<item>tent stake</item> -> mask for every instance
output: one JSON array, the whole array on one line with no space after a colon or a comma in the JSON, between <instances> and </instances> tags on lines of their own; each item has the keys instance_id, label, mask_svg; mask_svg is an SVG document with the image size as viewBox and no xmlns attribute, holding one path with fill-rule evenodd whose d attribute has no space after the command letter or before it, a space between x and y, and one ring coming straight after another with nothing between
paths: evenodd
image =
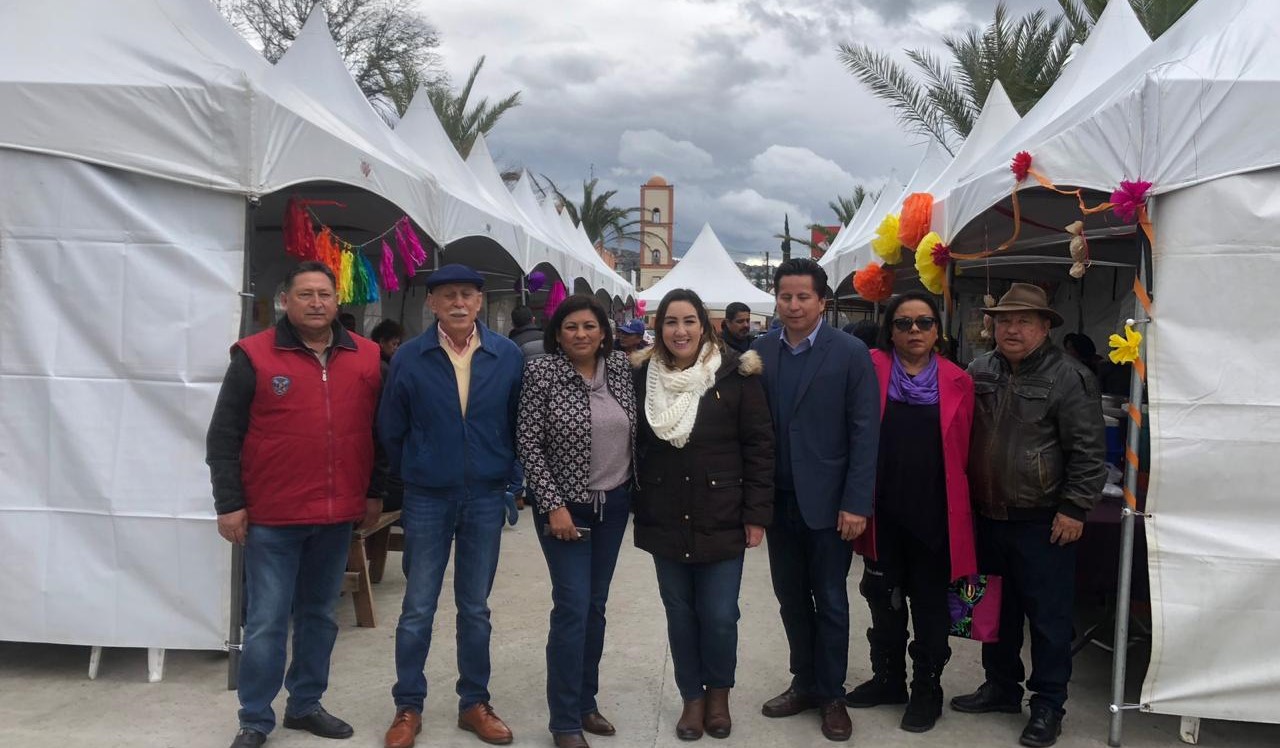
<instances>
[{"instance_id":1,"label":"tent stake","mask_svg":"<svg viewBox=\"0 0 1280 748\"><path fill-rule=\"evenodd\" d=\"M1130 617L1136 506L1129 506L1130 511L1123 511L1121 521L1121 541L1117 591L1113 655L1113 675L1111 705L1125 705L1124 694L1126 676ZM1145 389L1140 367L1134 364L1131 375L1130 402L1131 413L1140 413ZM1111 714L1108 744L1114 748L1122 745L1123 709L1114 709ZM1149 287L1146 257L1147 251L1144 233L1138 232L1137 237L1139 282L1145 287ZM1135 459L1126 459L1124 480L1126 497L1136 497L1138 467ZM1131 416L1127 436L1127 455L1137 456L1139 452L1141 424ZM1134 319L1150 322L1140 300L1135 299ZM1146 336L1140 347L1140 358L1146 359Z\"/></svg>"},{"instance_id":2,"label":"tent stake","mask_svg":"<svg viewBox=\"0 0 1280 748\"><path fill-rule=\"evenodd\" d=\"M228 646L229 655L227 689L235 691L238 687L238 674L241 652L244 597L243 593L244 563L244 548L238 544L232 544ZM248 336L252 330L254 305L255 301L252 277L252 242L254 230L254 215L260 203L258 196L248 196L245 217L241 303L242 302L239 336L243 338Z\"/></svg>"}]
</instances>

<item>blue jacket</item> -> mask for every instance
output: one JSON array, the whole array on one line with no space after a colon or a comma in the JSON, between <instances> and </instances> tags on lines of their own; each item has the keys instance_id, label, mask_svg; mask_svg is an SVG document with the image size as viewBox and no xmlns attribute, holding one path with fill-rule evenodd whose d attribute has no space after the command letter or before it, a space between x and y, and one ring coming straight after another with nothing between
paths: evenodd
<instances>
[{"instance_id":1,"label":"blue jacket","mask_svg":"<svg viewBox=\"0 0 1280 748\"><path fill-rule=\"evenodd\" d=\"M406 492L457 488L467 486L503 488L516 458L514 447L523 358L515 343L477 323L481 344L473 355L467 414L462 418L453 366L439 339L438 325L402 345L394 356L378 413L378 432L384 444L393 475L400 475L406 486Z\"/></svg>"},{"instance_id":2,"label":"blue jacket","mask_svg":"<svg viewBox=\"0 0 1280 748\"><path fill-rule=\"evenodd\" d=\"M775 434L775 443L788 438L798 506L807 525L815 530L835 527L839 511L872 517L880 422L879 386L868 350L862 342L823 323L803 369L788 432ZM751 348L759 353L764 363L764 383L775 425L779 422L777 389L779 357L792 354L782 351L781 328L757 338Z\"/></svg>"}]
</instances>

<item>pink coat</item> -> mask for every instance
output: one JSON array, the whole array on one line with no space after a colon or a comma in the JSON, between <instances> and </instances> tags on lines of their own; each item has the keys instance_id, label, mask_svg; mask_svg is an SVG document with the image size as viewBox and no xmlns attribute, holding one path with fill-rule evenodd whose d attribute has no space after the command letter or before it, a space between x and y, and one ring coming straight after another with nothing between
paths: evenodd
<instances>
[{"instance_id":1,"label":"pink coat","mask_svg":"<svg viewBox=\"0 0 1280 748\"><path fill-rule=\"evenodd\" d=\"M967 474L970 438L974 409L974 385L968 374L952 362L939 357L940 418L942 425L942 442L947 499L949 539L952 580L977 572L974 532ZM882 418L885 408L892 361L891 354L874 349L871 354L879 382ZM866 557L875 559L875 520L872 516L866 532L854 542L855 551Z\"/></svg>"}]
</instances>

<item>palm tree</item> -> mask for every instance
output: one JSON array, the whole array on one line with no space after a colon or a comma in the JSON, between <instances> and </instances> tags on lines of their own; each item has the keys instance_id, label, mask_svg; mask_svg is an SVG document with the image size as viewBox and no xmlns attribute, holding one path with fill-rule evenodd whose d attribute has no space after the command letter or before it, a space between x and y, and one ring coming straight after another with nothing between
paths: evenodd
<instances>
[{"instance_id":1,"label":"palm tree","mask_svg":"<svg viewBox=\"0 0 1280 748\"><path fill-rule=\"evenodd\" d=\"M1138 18L1152 39L1158 38L1195 4L1196 0L1129 0ZM1108 0L1058 0L1067 23L1075 29L1075 33L1087 35L1105 8Z\"/></svg>"},{"instance_id":2,"label":"palm tree","mask_svg":"<svg viewBox=\"0 0 1280 748\"><path fill-rule=\"evenodd\" d=\"M485 57L481 56L471 70L462 88L456 91L448 84L427 85L427 94L440 121L460 155L466 158L478 134L489 134L503 115L521 104L521 92L517 91L492 104L486 96L471 104L470 99L475 82L485 62ZM406 110L409 102L417 88L406 88L389 94L401 116Z\"/></svg>"},{"instance_id":3,"label":"palm tree","mask_svg":"<svg viewBox=\"0 0 1280 748\"><path fill-rule=\"evenodd\" d=\"M838 196L836 200L828 203L828 207L835 213L841 226L849 225L864 202L869 199L873 201L877 200L880 194L879 190L872 192L866 189L862 184L855 186L851 196Z\"/></svg>"},{"instance_id":4,"label":"palm tree","mask_svg":"<svg viewBox=\"0 0 1280 748\"><path fill-rule=\"evenodd\" d=\"M905 51L921 77L915 77L885 53L863 44L840 44L838 58L874 95L889 102L903 124L938 141L950 153L969 133L995 81L999 80L1020 114L1029 110L1058 78L1072 45L1083 40L1085 31L1064 21L1062 15L1051 17L1043 10L1034 11L1016 20L1010 16L1003 2L996 5L993 21L983 30L972 29L962 36L946 36L943 41L952 59L948 65L937 55L923 48Z\"/></svg>"},{"instance_id":5,"label":"palm tree","mask_svg":"<svg viewBox=\"0 0 1280 748\"><path fill-rule=\"evenodd\" d=\"M582 226L593 244L608 247L620 247L624 242L631 241L639 242L641 235L639 228L641 211L640 207L622 208L610 205L610 201L617 194L617 190L607 190L596 194L598 178L583 182L582 202L576 203L567 197L548 176L542 176L562 207L574 221Z\"/></svg>"}]
</instances>

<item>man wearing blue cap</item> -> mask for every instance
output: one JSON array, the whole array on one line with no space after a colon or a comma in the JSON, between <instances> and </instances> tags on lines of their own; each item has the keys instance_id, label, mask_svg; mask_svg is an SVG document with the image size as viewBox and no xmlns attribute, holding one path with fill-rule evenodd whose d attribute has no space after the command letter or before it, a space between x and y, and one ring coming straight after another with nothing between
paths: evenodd
<instances>
[{"instance_id":1,"label":"man wearing blue cap","mask_svg":"<svg viewBox=\"0 0 1280 748\"><path fill-rule=\"evenodd\" d=\"M426 333L402 345L393 359L377 421L392 469L404 482L402 517L405 533L403 564L407 585L395 646L397 681L392 691L397 713L385 739L386 748L410 748L420 730L427 687L424 669L430 646L433 621L452 544L456 542L454 581L456 607L459 713L458 726L493 744L511 743L513 734L491 708L489 691L491 623L487 600L495 575L505 512L504 490L515 459L514 442L523 357L514 342L475 321L483 303L483 277L467 266L452 264L440 268L427 279L428 305L438 321Z\"/></svg>"},{"instance_id":2,"label":"man wearing blue cap","mask_svg":"<svg viewBox=\"0 0 1280 748\"><path fill-rule=\"evenodd\" d=\"M647 347L648 343L645 338L645 322L641 319L634 319L618 327L617 347L628 355Z\"/></svg>"}]
</instances>

